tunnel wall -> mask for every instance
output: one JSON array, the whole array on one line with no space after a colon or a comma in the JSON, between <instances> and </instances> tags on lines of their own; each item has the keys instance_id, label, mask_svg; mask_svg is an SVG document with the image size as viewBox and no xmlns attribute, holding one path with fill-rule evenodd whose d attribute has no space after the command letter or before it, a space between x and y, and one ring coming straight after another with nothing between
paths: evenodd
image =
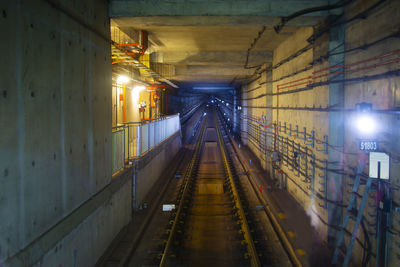
<instances>
[{"instance_id":1,"label":"tunnel wall","mask_svg":"<svg viewBox=\"0 0 400 267\"><path fill-rule=\"evenodd\" d=\"M168 114L174 114L179 113L183 115L189 111L195 106L200 103L204 101L205 98L204 95L196 94L198 93L192 94L183 90L182 91L184 92L178 92L176 95L172 94L168 94Z\"/></svg>"},{"instance_id":2,"label":"tunnel wall","mask_svg":"<svg viewBox=\"0 0 400 267\"><path fill-rule=\"evenodd\" d=\"M387 153L391 156L390 170L392 189L393 207L398 207L399 161L399 115L394 111L399 108L400 80L398 76L398 63L384 63L396 59L396 55L381 58L377 60L371 58L389 53L396 53L400 43L399 39L395 37L398 33L400 5L399 1L385 1L367 13L364 19L356 18L347 23L340 29L336 27L318 37L311 46L307 39L324 26L320 24L313 28L301 28L274 50L272 68L266 65L259 78L242 88L242 127L244 141L257 156L263 166L277 182L284 181L280 186L284 188L299 202L309 215L313 224L323 239L329 242L329 236L335 233L334 227L340 225L344 211L338 205L327 202L328 199L347 204L360 157L359 140L364 139L354 127L356 104L363 102L373 103L373 110L385 110L372 113L379 125L377 133L368 139L379 140L380 150ZM389 225L391 230L387 237L389 264L394 264L399 256L399 233L394 229L399 229L399 213L393 209ZM371 192L364 213L364 223L369 234L372 254L376 253L375 222L374 214L376 213L375 192ZM351 19L356 15L374 5L377 1L357 1L346 8L344 19ZM353 67L332 69L331 72L360 68L361 70L347 72L342 76L327 75L320 78L314 76L330 72L319 71L334 65L348 65L358 63ZM267 125L277 122L277 106L279 106L278 125L282 125L278 133L290 147L278 147L274 145L275 128ZM360 263L363 253L360 243L356 241L353 256L353 263ZM310 136L314 130L315 139L313 148L310 139L303 140L304 129ZM338 47L334 46L342 36L344 40L344 46ZM364 243L364 237L360 230L357 236L359 242ZM309 84L314 82L322 83L303 90ZM305 173L304 168L312 179L307 179L301 172ZM304 156L298 148L308 152L309 157ZM279 158L274 157L274 151L280 151ZM313 175L311 165L317 166ZM279 86L279 105L276 100ZM348 229L352 230L353 225L350 221ZM373 256L369 264L374 264L375 259ZM364 169L364 173L368 173L368 164ZM325 152L325 135L328 142ZM293 151L299 152L296 159ZM283 92L291 90L294 92L286 94ZM293 129L289 135L289 124ZM300 84L309 81L308 77L312 77L311 82ZM298 125L298 135L294 129ZM357 63L368 59L368 62ZM340 89L344 93L340 97ZM309 162L306 167L305 159ZM343 108L346 112L339 112ZM283 160L285 154L287 161ZM360 192L364 190L362 185Z\"/></svg>"},{"instance_id":3,"label":"tunnel wall","mask_svg":"<svg viewBox=\"0 0 400 267\"><path fill-rule=\"evenodd\" d=\"M0 220L0 265L25 266L37 265L60 266L73 266L78 263L90 267L111 241L118 228L122 228L128 221L131 209L122 200L127 194L126 188L114 191L115 195L102 195L110 185L111 179L111 72L109 38L109 24L106 1L60 1L23 0L19 1L1 1L0 6L0 30L3 36L0 46L3 52L0 67L0 127L1 131L0 152L0 217L5 219ZM99 193L103 199L88 211L83 210Z\"/></svg>"},{"instance_id":4,"label":"tunnel wall","mask_svg":"<svg viewBox=\"0 0 400 267\"><path fill-rule=\"evenodd\" d=\"M382 110L396 111L398 112L382 112L373 114L377 125L377 133L373 138L379 142L379 149L390 156L390 171L391 197L394 201L388 224L387 244L388 266L397 265L400 254L400 216L398 208L400 196L399 190L400 180L400 145L398 141L400 137L400 116L398 111L400 106L400 80L399 73L393 76L389 73L400 69L398 64L387 64L367 69L357 73L349 73L345 78L365 77L364 81L345 84L345 109L353 109L357 103L365 102L373 104L373 109ZM345 62L347 64L368 59L372 57L388 54L399 49L400 43L398 36L400 25L400 1L388 1L370 13L366 20L358 20L346 27L346 49L352 49L366 45L373 44L364 49L359 49L352 53L346 53ZM353 155L359 151L359 133L353 129L355 114L345 113L344 147L345 151L344 161L346 165L357 166L358 157ZM364 219L372 246L372 250L376 252L375 223L376 206L375 202L376 192L371 192L364 215ZM349 7L348 12L351 16L372 5L375 1L359 1L354 5ZM346 174L344 185L344 197L346 204L350 196L349 192L351 188L352 178ZM391 61L397 57L388 56L363 66L383 63ZM357 255L362 256L362 250L360 246L355 246ZM383 74L380 78L368 80L368 76L378 75ZM368 173L368 165L364 172Z\"/></svg>"}]
</instances>

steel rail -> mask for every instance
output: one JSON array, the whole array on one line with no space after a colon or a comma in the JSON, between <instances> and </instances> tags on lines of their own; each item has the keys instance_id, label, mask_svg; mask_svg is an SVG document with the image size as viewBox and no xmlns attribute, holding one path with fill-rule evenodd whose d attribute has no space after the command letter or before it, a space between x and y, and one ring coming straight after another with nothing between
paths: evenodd
<instances>
[{"instance_id":1,"label":"steel rail","mask_svg":"<svg viewBox=\"0 0 400 267\"><path fill-rule=\"evenodd\" d=\"M233 175L228 162L227 154L223 139L217 118L218 117L215 110L214 110L217 134L218 134L218 139L222 157L230 183L231 183L232 193L234 197L236 207L238 210L239 215L239 219L242 225L242 229L247 246L248 253L250 254L250 258L251 266L255 267L256 266L261 266L261 265L251 233L249 226L247 222L244 210L241 203L240 197L236 188L235 183L233 179Z\"/></svg>"},{"instance_id":2,"label":"steel rail","mask_svg":"<svg viewBox=\"0 0 400 267\"><path fill-rule=\"evenodd\" d=\"M174 236L179 219L182 209L184 200L186 195L188 191L190 179L192 175L193 171L193 167L200 154L200 149L203 142L204 133L206 128L206 119L204 119L202 127L196 146L195 151L187 169L185 173L184 180L185 178L183 192L178 202L179 203L178 207L173 223L171 230L170 230L166 245L165 245L159 265L161 267L167 266L167 260Z\"/></svg>"},{"instance_id":3,"label":"steel rail","mask_svg":"<svg viewBox=\"0 0 400 267\"><path fill-rule=\"evenodd\" d=\"M233 144L230 136L228 136L232 144L232 147L236 155L238 155L238 160L246 174L251 185L251 187L255 193L258 199L262 204L264 206L264 210L272 225L278 237L287 253L290 260L294 266L299 266L299 267L303 266L292 245L285 233L285 232L270 207L268 203L259 191L257 186L254 180L251 176L250 171L245 165L240 157L238 152Z\"/></svg>"}]
</instances>

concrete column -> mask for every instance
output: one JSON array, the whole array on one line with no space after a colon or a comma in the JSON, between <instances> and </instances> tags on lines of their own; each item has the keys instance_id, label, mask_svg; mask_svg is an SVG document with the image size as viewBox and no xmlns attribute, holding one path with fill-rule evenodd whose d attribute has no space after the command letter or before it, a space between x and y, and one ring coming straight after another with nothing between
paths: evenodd
<instances>
[{"instance_id":1,"label":"concrete column","mask_svg":"<svg viewBox=\"0 0 400 267\"><path fill-rule=\"evenodd\" d=\"M328 162L340 162L340 165L334 164L329 164L328 168L333 169L338 169L343 167L343 153L339 152L344 144L344 112L331 112L329 115L329 144L339 148L335 150L328 148ZM336 202L341 202L343 195L343 184L344 178L341 174L329 172L327 178L327 199ZM331 28L330 32L329 51L337 53L345 50L345 30L343 25ZM344 83L335 83L329 85L329 106L338 109L344 109ZM329 225L340 225L342 221L342 208L332 203L328 202L328 219ZM329 57L329 62L330 66L344 65L344 53ZM328 230L328 244L331 248L334 246L337 233L336 229L329 227ZM331 79L342 80L344 79L344 74L332 76ZM331 71L334 72L342 71L342 69L335 69Z\"/></svg>"}]
</instances>

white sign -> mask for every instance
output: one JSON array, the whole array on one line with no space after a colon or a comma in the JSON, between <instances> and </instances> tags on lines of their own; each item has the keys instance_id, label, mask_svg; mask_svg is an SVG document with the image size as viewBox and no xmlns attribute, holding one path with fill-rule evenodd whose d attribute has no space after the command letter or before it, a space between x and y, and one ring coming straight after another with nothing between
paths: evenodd
<instances>
[{"instance_id":1,"label":"white sign","mask_svg":"<svg viewBox=\"0 0 400 267\"><path fill-rule=\"evenodd\" d=\"M377 152L370 152L369 155L369 177L373 178L388 179L389 179L389 157L390 156L385 153Z\"/></svg>"},{"instance_id":2,"label":"white sign","mask_svg":"<svg viewBox=\"0 0 400 267\"><path fill-rule=\"evenodd\" d=\"M165 211L171 211L175 209L175 204L163 204L162 210Z\"/></svg>"}]
</instances>

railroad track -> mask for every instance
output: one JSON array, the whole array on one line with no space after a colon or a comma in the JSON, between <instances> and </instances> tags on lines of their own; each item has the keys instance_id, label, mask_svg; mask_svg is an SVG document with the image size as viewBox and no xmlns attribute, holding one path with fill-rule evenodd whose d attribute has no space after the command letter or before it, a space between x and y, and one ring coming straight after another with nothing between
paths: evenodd
<instances>
[{"instance_id":1,"label":"railroad track","mask_svg":"<svg viewBox=\"0 0 400 267\"><path fill-rule=\"evenodd\" d=\"M248 195L251 191L249 185L244 185L237 174L226 145L227 141L225 131L220 125L219 119L214 108L210 108L202 125L199 136L193 156L186 170L176 201L176 210L171 216L167 229L165 242L161 247L159 266L288 266L292 265L272 226L266 232L264 224L268 221L259 218L257 211L252 211L252 207L257 206L258 200L249 200Z\"/></svg>"},{"instance_id":2,"label":"railroad track","mask_svg":"<svg viewBox=\"0 0 400 267\"><path fill-rule=\"evenodd\" d=\"M126 253L117 248L104 266L249 266L301 266L287 246L288 242L284 240L266 211L269 205L257 194L257 188L251 181L249 173L240 160L225 128L221 116L217 116L216 107L211 106L205 111L207 115L201 118L193 143L185 144L185 150L166 173L169 179L165 179L165 184L152 204L149 212L141 228L137 230L134 241ZM175 210L168 212L161 212L162 203L175 203ZM177 170L181 174L180 178L173 177ZM128 245L123 239L119 247Z\"/></svg>"},{"instance_id":3,"label":"railroad track","mask_svg":"<svg viewBox=\"0 0 400 267\"><path fill-rule=\"evenodd\" d=\"M229 148L230 153L237 156L236 161L237 168L241 170L243 175L243 180L247 181L247 188L249 192L247 197L251 196L256 199L258 213L253 211L253 217L264 217L262 223L266 229L267 234L264 235L270 238L267 242L266 247L272 244L272 249L266 249L270 251L263 251L264 259L268 262L274 262L274 260L268 259L266 256L277 254L282 258L286 258L284 261L280 260L279 266L283 265L290 262L290 265L299 267L303 266L291 243L286 235L277 218L268 203L259 190L259 187L251 175L251 169L248 169L240 158L238 150L233 143L232 135L226 134L224 140L225 143ZM218 109L218 116L220 119L220 124L226 133L227 124L223 122L223 117L222 112ZM275 241L271 240L275 239Z\"/></svg>"}]
</instances>

